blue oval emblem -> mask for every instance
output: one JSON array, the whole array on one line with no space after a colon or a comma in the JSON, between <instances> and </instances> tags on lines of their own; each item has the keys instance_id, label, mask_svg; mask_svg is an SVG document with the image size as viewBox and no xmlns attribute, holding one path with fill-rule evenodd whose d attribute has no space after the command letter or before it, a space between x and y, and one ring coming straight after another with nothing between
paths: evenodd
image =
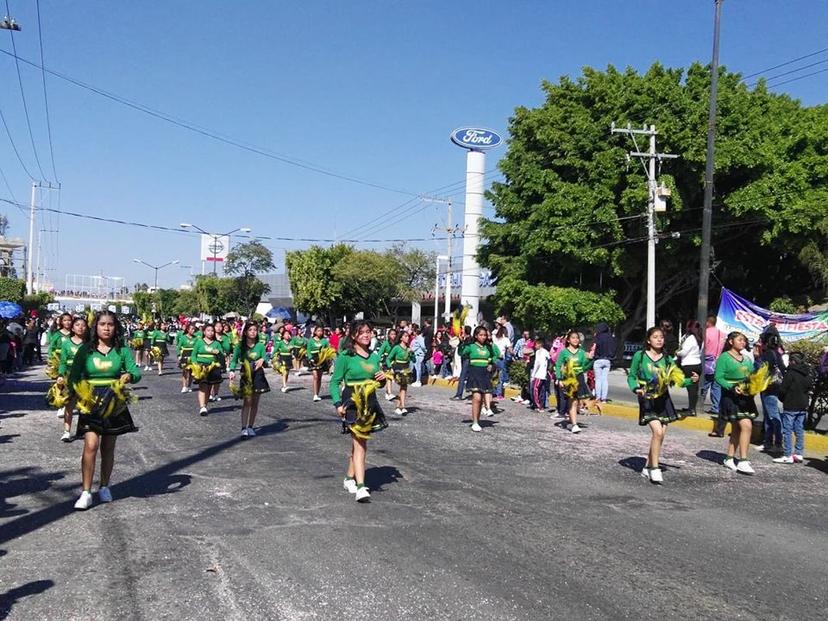
<instances>
[{"instance_id":1,"label":"blue oval emblem","mask_svg":"<svg viewBox=\"0 0 828 621\"><path fill-rule=\"evenodd\" d=\"M502 137L494 131L482 128L475 128L465 127L454 130L450 136L452 142L461 147L473 150L481 150L493 148L502 144Z\"/></svg>"}]
</instances>

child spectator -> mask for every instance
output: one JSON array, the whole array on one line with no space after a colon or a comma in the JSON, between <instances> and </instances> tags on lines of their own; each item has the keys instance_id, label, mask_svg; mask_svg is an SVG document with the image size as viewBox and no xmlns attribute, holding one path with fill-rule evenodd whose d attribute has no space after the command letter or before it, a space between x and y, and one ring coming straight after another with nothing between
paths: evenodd
<instances>
[{"instance_id":1,"label":"child spectator","mask_svg":"<svg viewBox=\"0 0 828 621\"><path fill-rule=\"evenodd\" d=\"M778 391L783 404L782 419L782 430L784 455L772 461L786 464L799 463L803 462L804 440L804 423L809 401L809 393L813 385L813 380L810 369L805 362L804 357L800 352L792 352L789 357L790 363ZM792 434L796 434L796 440L795 451L792 446Z\"/></svg>"}]
</instances>

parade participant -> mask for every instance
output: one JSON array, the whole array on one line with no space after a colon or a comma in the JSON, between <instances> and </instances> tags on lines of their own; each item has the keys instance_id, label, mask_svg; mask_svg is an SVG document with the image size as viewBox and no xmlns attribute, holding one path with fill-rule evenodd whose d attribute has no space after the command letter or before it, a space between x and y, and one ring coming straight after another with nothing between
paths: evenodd
<instances>
[{"instance_id":1,"label":"parade participant","mask_svg":"<svg viewBox=\"0 0 828 621\"><path fill-rule=\"evenodd\" d=\"M559 383L567 395L569 420L567 427L572 433L578 433L582 430L577 423L577 415L584 402L591 399L592 395L585 379L585 374L591 367L593 362L588 354L583 351L580 346L581 342L580 334L575 330L569 330L566 339L566 345L559 354L555 366L555 373Z\"/></svg>"},{"instance_id":2,"label":"parade participant","mask_svg":"<svg viewBox=\"0 0 828 621\"><path fill-rule=\"evenodd\" d=\"M405 416L408 412L405 407L407 388L410 382L411 376L411 365L412 353L409 347L411 336L410 332L401 332L399 335L399 341L389 352L387 358L387 364L393 373L394 381L399 385L398 406L395 410L395 414Z\"/></svg>"},{"instance_id":3,"label":"parade participant","mask_svg":"<svg viewBox=\"0 0 828 621\"><path fill-rule=\"evenodd\" d=\"M481 412L485 407L485 413L491 410L485 401L487 394L490 399L493 390L492 381L493 374L496 369L496 361L500 353L495 345L489 341L489 333L486 327L478 325L473 334L473 342L465 346L463 355L468 361L466 387L472 394L472 421L471 430L479 433L482 429L479 423Z\"/></svg>"},{"instance_id":4,"label":"parade participant","mask_svg":"<svg viewBox=\"0 0 828 621\"><path fill-rule=\"evenodd\" d=\"M199 415L208 416L207 404L214 385L220 384L222 380L221 361L224 351L220 343L216 340L215 327L211 324L206 324L203 329L203 337L195 342L190 359L190 367L193 380L198 383L199 389L198 393Z\"/></svg>"},{"instance_id":5,"label":"parade participant","mask_svg":"<svg viewBox=\"0 0 828 621\"><path fill-rule=\"evenodd\" d=\"M196 334L196 328L195 323L191 322L187 324L185 331L178 331L176 346L178 355L179 365L182 371L182 386L181 393L187 393L193 390L190 388L191 380L190 357L197 339Z\"/></svg>"},{"instance_id":6,"label":"parade participant","mask_svg":"<svg viewBox=\"0 0 828 621\"><path fill-rule=\"evenodd\" d=\"M60 353L59 374L56 381L57 388L62 391L66 389L67 379L77 352L81 345L87 340L89 329L86 319L82 317L73 318L71 336L63 341ZM67 398L63 411L64 415L63 419L64 429L61 441L70 442L74 439L70 433L74 406L72 398Z\"/></svg>"},{"instance_id":7,"label":"parade participant","mask_svg":"<svg viewBox=\"0 0 828 621\"><path fill-rule=\"evenodd\" d=\"M150 337L152 349L150 351L152 360L157 366L157 372L159 376L163 375L163 363L169 352L167 343L168 335L168 324L162 320L156 329L152 331Z\"/></svg>"},{"instance_id":8,"label":"parade participant","mask_svg":"<svg viewBox=\"0 0 828 621\"><path fill-rule=\"evenodd\" d=\"M742 352L747 346L747 337L740 332L734 331L727 335L723 351L716 361L714 376L715 381L722 389L720 403L719 417L725 422L731 422L731 429L724 466L733 471L750 475L755 473L748 459L748 455L753 421L758 415L753 395L748 394L747 383L754 366ZM740 460L737 465L735 460L737 449Z\"/></svg>"},{"instance_id":9,"label":"parade participant","mask_svg":"<svg viewBox=\"0 0 828 621\"><path fill-rule=\"evenodd\" d=\"M135 364L140 367L144 365L145 355L144 343L147 337L147 334L143 323L139 322L136 328L131 335L130 346L134 353Z\"/></svg>"},{"instance_id":10,"label":"parade participant","mask_svg":"<svg viewBox=\"0 0 828 621\"><path fill-rule=\"evenodd\" d=\"M681 418L674 406L669 391L669 385L683 388L698 382L699 374L693 370L691 378L687 378L671 356L667 355L664 350L665 337L661 328L651 327L647 333L645 349L637 351L633 356L627 379L629 388L638 396L639 408L639 426L649 426L652 433L649 448L647 461L641 475L655 484L663 484L663 475L659 461L661 449L667 429L668 424Z\"/></svg>"},{"instance_id":11,"label":"parade participant","mask_svg":"<svg viewBox=\"0 0 828 621\"><path fill-rule=\"evenodd\" d=\"M130 351L124 344L123 329L113 312L99 311L92 324L90 339L77 350L68 378L69 392L76 400L80 412L76 436L84 439L82 462L82 493L73 507L80 510L88 509L93 503L91 490L98 448L101 453L101 465L100 484L98 494L100 502L107 503L113 501L109 487L114 461L117 435L137 431L127 406L130 399L125 392L125 384L139 382L141 374Z\"/></svg>"},{"instance_id":12,"label":"parade participant","mask_svg":"<svg viewBox=\"0 0 828 621\"><path fill-rule=\"evenodd\" d=\"M376 396L376 390L386 381L384 372L380 369L380 359L378 353L369 351L372 329L372 325L364 320L356 323L343 341L341 353L337 358L330 384L331 397L337 412L343 421L343 433L350 433L352 441L351 452L343 485L345 490L354 494L357 502L368 502L371 494L365 484L365 463L367 451L367 441L373 432L388 427Z\"/></svg>"},{"instance_id":13,"label":"parade participant","mask_svg":"<svg viewBox=\"0 0 828 621\"><path fill-rule=\"evenodd\" d=\"M389 367L387 361L388 355L393 347L397 345L398 337L398 331L394 328L390 328L387 333L386 338L379 347L378 352L383 370L387 371ZM386 394L385 396L386 400L391 401L395 399L395 397L392 392L391 382L386 382L385 386Z\"/></svg>"},{"instance_id":14,"label":"parade participant","mask_svg":"<svg viewBox=\"0 0 828 621\"><path fill-rule=\"evenodd\" d=\"M220 402L222 399L219 394L223 374L227 371L228 359L232 354L233 349L232 338L227 329L227 324L220 319L214 323L215 339L221 350L221 354L218 358L220 369L219 381L211 385L211 390L208 397L210 402Z\"/></svg>"},{"instance_id":15,"label":"parade participant","mask_svg":"<svg viewBox=\"0 0 828 621\"><path fill-rule=\"evenodd\" d=\"M154 333L156 328L156 324L153 320L146 324L145 336L143 346L144 371L150 371L151 355L152 345L153 347Z\"/></svg>"},{"instance_id":16,"label":"parade participant","mask_svg":"<svg viewBox=\"0 0 828 621\"><path fill-rule=\"evenodd\" d=\"M288 390L289 373L293 358L290 344L292 338L289 330L283 327L279 332L279 338L274 341L272 363L273 367L282 377L282 384L281 392L285 394Z\"/></svg>"},{"instance_id":17,"label":"parade participant","mask_svg":"<svg viewBox=\"0 0 828 621\"><path fill-rule=\"evenodd\" d=\"M303 351L306 345L306 341L297 330L295 334L292 337L290 343L293 360L293 370L299 375L301 371L301 363L303 356Z\"/></svg>"},{"instance_id":18,"label":"parade participant","mask_svg":"<svg viewBox=\"0 0 828 621\"><path fill-rule=\"evenodd\" d=\"M70 338L73 321L72 315L68 313L62 313L56 321L51 325L47 343L47 363L46 374L51 379L56 381L59 376L60 356L62 347L64 340ZM57 418L65 419L65 407L56 407ZM3 332L5 335L6 331L4 328Z\"/></svg>"},{"instance_id":19,"label":"parade participant","mask_svg":"<svg viewBox=\"0 0 828 621\"><path fill-rule=\"evenodd\" d=\"M270 388L264 373L265 355L265 344L259 340L259 328L255 322L249 321L244 326L241 340L234 349L230 367L230 373L229 377L231 382L235 379L236 370L241 363L241 371L237 396L243 398L243 402L241 414L241 437L255 437L254 425L260 398L262 393L269 392Z\"/></svg>"},{"instance_id":20,"label":"parade participant","mask_svg":"<svg viewBox=\"0 0 828 621\"><path fill-rule=\"evenodd\" d=\"M329 341L324 336L324 330L322 326L318 325L314 328L312 337L306 342L306 355L307 365L312 374L313 402L321 401L319 394L321 390L322 378L323 373L327 371L331 361L335 355L334 351L330 346Z\"/></svg>"}]
</instances>

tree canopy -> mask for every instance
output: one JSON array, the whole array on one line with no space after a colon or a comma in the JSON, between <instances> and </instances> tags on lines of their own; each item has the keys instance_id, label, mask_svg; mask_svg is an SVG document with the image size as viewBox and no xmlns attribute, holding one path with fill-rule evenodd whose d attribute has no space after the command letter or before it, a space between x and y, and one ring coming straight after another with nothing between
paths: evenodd
<instances>
[{"instance_id":1,"label":"tree canopy","mask_svg":"<svg viewBox=\"0 0 828 621\"><path fill-rule=\"evenodd\" d=\"M686 71L654 64L645 74L610 67L605 71L586 68L578 79L563 78L556 84L544 82L545 103L536 108L518 107L509 123L508 151L499 164L506 181L494 183L488 196L495 208L495 217L482 223L481 261L498 279L497 301L519 319L523 308L512 294L530 286L538 297L569 294L549 287L574 288L615 299L626 319L621 333L642 325L646 300L646 209L648 193L646 177L637 160L627 161L626 152L647 150L640 140L637 147L627 136L610 135L610 125L657 125L659 151L677 154L680 158L660 164L659 181L673 189L667 212L657 216L658 231L656 293L659 314L681 319L695 315L705 159L709 70L696 63ZM714 275L727 286L762 303L782 295L814 290L828 281L828 107L805 108L785 95L770 93L762 82L751 91L737 74L720 69L713 225ZM607 307L609 321L618 316Z\"/></svg>"}]
</instances>

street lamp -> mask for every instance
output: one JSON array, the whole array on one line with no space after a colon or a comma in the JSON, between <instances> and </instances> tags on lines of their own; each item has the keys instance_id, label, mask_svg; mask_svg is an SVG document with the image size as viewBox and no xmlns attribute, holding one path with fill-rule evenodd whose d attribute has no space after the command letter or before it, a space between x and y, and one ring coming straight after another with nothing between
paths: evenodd
<instances>
[{"instance_id":1,"label":"street lamp","mask_svg":"<svg viewBox=\"0 0 828 621\"><path fill-rule=\"evenodd\" d=\"M148 263L140 259L136 258L133 261L144 265L154 270L154 290L157 290L158 271L168 266L178 264L180 260L174 260L169 262L162 265L156 266Z\"/></svg>"},{"instance_id":2,"label":"street lamp","mask_svg":"<svg viewBox=\"0 0 828 621\"><path fill-rule=\"evenodd\" d=\"M4 16L6 17L0 23L0 29L4 29L12 31L21 31L21 27L16 23L15 19L8 16Z\"/></svg>"},{"instance_id":3,"label":"street lamp","mask_svg":"<svg viewBox=\"0 0 828 621\"><path fill-rule=\"evenodd\" d=\"M439 295L439 283L440 261L448 261L449 257L446 255L438 255L436 258L435 283L434 317L433 329L436 331L438 327L438 317ZM447 278L451 275L447 273Z\"/></svg>"},{"instance_id":4,"label":"street lamp","mask_svg":"<svg viewBox=\"0 0 828 621\"><path fill-rule=\"evenodd\" d=\"M238 232L250 233L252 228L246 227L241 227L225 233L219 234L210 233L198 226L190 223L180 223L180 227L186 229L194 229L212 238L213 270L214 275L216 274L217 266L217 261L219 238L224 237L228 237L232 234Z\"/></svg>"}]
</instances>

